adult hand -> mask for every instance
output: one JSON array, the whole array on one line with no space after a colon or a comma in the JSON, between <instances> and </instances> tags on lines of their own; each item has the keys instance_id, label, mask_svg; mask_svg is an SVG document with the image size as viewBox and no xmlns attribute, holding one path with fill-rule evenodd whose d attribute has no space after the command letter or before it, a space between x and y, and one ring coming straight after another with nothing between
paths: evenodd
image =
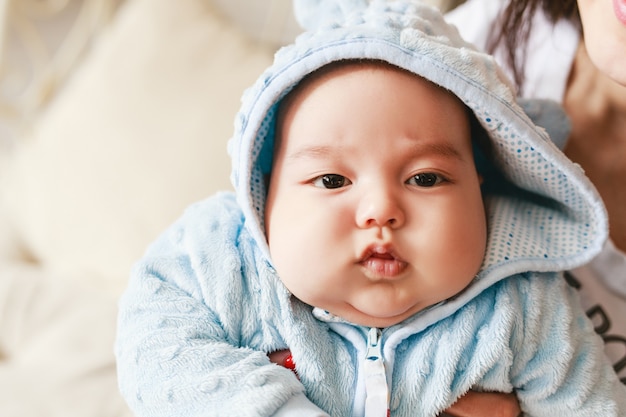
<instances>
[{"instance_id":1,"label":"adult hand","mask_svg":"<svg viewBox=\"0 0 626 417\"><path fill-rule=\"evenodd\" d=\"M274 352L267 354L271 362L295 371L295 367L292 359L291 358L291 354L290 350L286 349L284 350L274 351Z\"/></svg>"},{"instance_id":2,"label":"adult hand","mask_svg":"<svg viewBox=\"0 0 626 417\"><path fill-rule=\"evenodd\" d=\"M516 396L512 394L470 391L444 412L442 416L457 417L517 417L521 416L521 410ZM289 350L280 350L268 354L270 361L295 371L295 367Z\"/></svg>"}]
</instances>

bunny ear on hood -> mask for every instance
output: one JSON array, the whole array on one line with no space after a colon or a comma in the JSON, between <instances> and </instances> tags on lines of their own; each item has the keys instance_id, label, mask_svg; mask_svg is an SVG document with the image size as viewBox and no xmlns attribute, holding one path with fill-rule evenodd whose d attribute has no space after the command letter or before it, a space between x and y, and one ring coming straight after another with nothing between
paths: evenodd
<instances>
[{"instance_id":1,"label":"bunny ear on hood","mask_svg":"<svg viewBox=\"0 0 626 417\"><path fill-rule=\"evenodd\" d=\"M294 2L294 12L296 19L302 28L309 30L315 30L325 26L336 24L337 25L345 21L348 15L367 8L368 4L368 0L298 0Z\"/></svg>"},{"instance_id":2,"label":"bunny ear on hood","mask_svg":"<svg viewBox=\"0 0 626 417\"><path fill-rule=\"evenodd\" d=\"M232 181L249 230L267 260L271 264L263 223L266 193L264 181L271 172L276 108L281 99L306 75L334 61L357 59L381 60L422 77L452 92L471 109L492 142L492 162L506 187L505 192L485 196L489 228L487 253L481 270L469 292L475 294L499 279L521 272L566 270L585 263L599 252L608 235L607 217L601 199L580 168L563 155L551 141L546 130L535 125L518 104L511 84L493 58L477 50L461 38L455 27L447 24L437 9L415 1L351 0L296 0L296 9L302 23L311 29L299 36L293 44L278 51L273 64L244 95L229 148L233 160Z\"/></svg>"}]
</instances>

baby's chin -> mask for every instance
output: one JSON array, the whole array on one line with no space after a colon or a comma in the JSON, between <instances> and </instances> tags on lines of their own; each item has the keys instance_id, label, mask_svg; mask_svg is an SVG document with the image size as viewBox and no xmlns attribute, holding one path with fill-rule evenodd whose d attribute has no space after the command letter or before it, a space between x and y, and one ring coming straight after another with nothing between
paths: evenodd
<instances>
[{"instance_id":1,"label":"baby's chin","mask_svg":"<svg viewBox=\"0 0 626 417\"><path fill-rule=\"evenodd\" d=\"M400 307L396 305L386 306L378 304L379 305L370 305L362 307L351 305L343 311L335 314L352 323L363 326L369 327L386 328L398 324L414 315L426 307L418 304L409 306Z\"/></svg>"}]
</instances>

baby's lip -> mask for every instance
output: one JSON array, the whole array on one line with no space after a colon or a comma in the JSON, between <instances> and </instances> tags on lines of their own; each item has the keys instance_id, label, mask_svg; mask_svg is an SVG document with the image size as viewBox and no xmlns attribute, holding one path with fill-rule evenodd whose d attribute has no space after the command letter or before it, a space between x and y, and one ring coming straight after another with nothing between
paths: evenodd
<instances>
[{"instance_id":1,"label":"baby's lip","mask_svg":"<svg viewBox=\"0 0 626 417\"><path fill-rule=\"evenodd\" d=\"M360 262L372 257L376 257L384 259L400 259L400 258L393 248L391 244L371 244L363 251L360 257Z\"/></svg>"},{"instance_id":2,"label":"baby's lip","mask_svg":"<svg viewBox=\"0 0 626 417\"><path fill-rule=\"evenodd\" d=\"M408 265L394 249L391 244L371 244L362 253L359 259L358 264L364 268L367 276L371 278L386 279L394 278L402 273Z\"/></svg>"}]
</instances>

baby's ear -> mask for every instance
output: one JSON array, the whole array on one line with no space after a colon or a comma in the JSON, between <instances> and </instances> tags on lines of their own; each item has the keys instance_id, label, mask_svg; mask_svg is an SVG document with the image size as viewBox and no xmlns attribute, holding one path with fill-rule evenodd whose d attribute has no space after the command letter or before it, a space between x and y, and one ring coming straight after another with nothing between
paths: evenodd
<instances>
[{"instance_id":1,"label":"baby's ear","mask_svg":"<svg viewBox=\"0 0 626 417\"><path fill-rule=\"evenodd\" d=\"M563 150L571 131L571 121L560 104L556 101L545 99L527 99L519 98L518 102L530 119L537 125L545 129L553 143L560 149Z\"/></svg>"}]
</instances>

